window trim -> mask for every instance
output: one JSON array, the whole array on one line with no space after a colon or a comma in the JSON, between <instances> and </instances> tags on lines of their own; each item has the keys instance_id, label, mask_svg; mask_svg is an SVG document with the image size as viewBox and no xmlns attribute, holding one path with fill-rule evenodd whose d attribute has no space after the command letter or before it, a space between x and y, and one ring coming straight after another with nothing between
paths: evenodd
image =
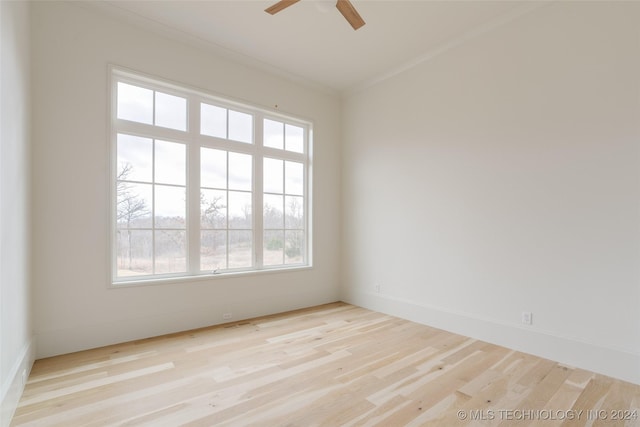
<instances>
[{"instance_id":1,"label":"window trim","mask_svg":"<svg viewBox=\"0 0 640 427\"><path fill-rule=\"evenodd\" d=\"M110 104L108 110L109 122L108 136L109 150L109 220L110 288L198 281L227 277L306 270L313 268L313 169L312 165L313 143L313 123L309 120L217 95L182 84L177 84L162 78L154 77L118 66L108 65L108 85ZM183 143L186 147L186 215L186 272L117 277L118 256L116 208L117 204L117 136L120 133ZM252 226L253 234L252 267L236 269L230 268L221 271L200 271L200 205L195 201L200 199L200 151L202 147L251 154L253 162L252 177ZM305 246L303 262L294 264L263 265L263 163L266 157L303 163L304 221ZM117 86L119 82L126 83L152 90L187 98L186 131L145 124L117 118ZM249 143L200 134L200 103L208 103L235 111L251 114L253 121L253 142ZM303 153L268 147L262 144L262 130L264 118L304 128Z\"/></svg>"}]
</instances>

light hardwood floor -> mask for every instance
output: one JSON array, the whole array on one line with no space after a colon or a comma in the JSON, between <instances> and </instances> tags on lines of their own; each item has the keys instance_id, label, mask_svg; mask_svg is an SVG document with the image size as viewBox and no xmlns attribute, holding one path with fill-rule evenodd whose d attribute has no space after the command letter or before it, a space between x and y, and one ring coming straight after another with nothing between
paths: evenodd
<instances>
[{"instance_id":1,"label":"light hardwood floor","mask_svg":"<svg viewBox=\"0 0 640 427\"><path fill-rule=\"evenodd\" d=\"M336 303L308 309L113 346L36 361L12 425L17 426L101 426L109 425L190 426L389 426L422 425L445 426L465 425L606 426L640 426L640 386L621 381L343 303Z\"/></svg>"}]
</instances>

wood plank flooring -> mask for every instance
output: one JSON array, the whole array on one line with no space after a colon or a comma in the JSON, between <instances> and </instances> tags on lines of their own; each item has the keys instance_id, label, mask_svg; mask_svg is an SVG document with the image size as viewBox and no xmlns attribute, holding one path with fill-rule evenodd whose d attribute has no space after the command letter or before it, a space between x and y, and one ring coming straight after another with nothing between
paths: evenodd
<instances>
[{"instance_id":1,"label":"wood plank flooring","mask_svg":"<svg viewBox=\"0 0 640 427\"><path fill-rule=\"evenodd\" d=\"M640 426L640 386L621 381L343 303L336 303L308 309L112 346L36 361L11 425L15 426L277 426L526 426Z\"/></svg>"}]
</instances>

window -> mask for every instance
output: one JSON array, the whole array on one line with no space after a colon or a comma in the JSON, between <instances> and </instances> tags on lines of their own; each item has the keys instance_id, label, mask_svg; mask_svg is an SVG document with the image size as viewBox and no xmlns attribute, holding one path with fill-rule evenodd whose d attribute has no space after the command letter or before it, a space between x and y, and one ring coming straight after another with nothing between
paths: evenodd
<instances>
[{"instance_id":1,"label":"window","mask_svg":"<svg viewBox=\"0 0 640 427\"><path fill-rule=\"evenodd\" d=\"M113 283L120 283L145 280L310 266L310 123L284 116L119 70L113 68L112 77L113 215Z\"/></svg>"}]
</instances>

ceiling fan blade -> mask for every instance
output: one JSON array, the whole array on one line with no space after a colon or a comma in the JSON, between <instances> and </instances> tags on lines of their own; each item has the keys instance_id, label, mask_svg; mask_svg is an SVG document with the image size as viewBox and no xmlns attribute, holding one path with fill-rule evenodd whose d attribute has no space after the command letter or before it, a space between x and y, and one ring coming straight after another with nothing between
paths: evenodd
<instances>
[{"instance_id":1,"label":"ceiling fan blade","mask_svg":"<svg viewBox=\"0 0 640 427\"><path fill-rule=\"evenodd\" d=\"M365 22L354 7L349 0L337 0L336 6L337 8L353 28L355 30L365 25Z\"/></svg>"},{"instance_id":2,"label":"ceiling fan blade","mask_svg":"<svg viewBox=\"0 0 640 427\"><path fill-rule=\"evenodd\" d=\"M290 6L296 3L301 0L282 0L264 10L266 12L273 15L273 14L277 13Z\"/></svg>"}]
</instances>

